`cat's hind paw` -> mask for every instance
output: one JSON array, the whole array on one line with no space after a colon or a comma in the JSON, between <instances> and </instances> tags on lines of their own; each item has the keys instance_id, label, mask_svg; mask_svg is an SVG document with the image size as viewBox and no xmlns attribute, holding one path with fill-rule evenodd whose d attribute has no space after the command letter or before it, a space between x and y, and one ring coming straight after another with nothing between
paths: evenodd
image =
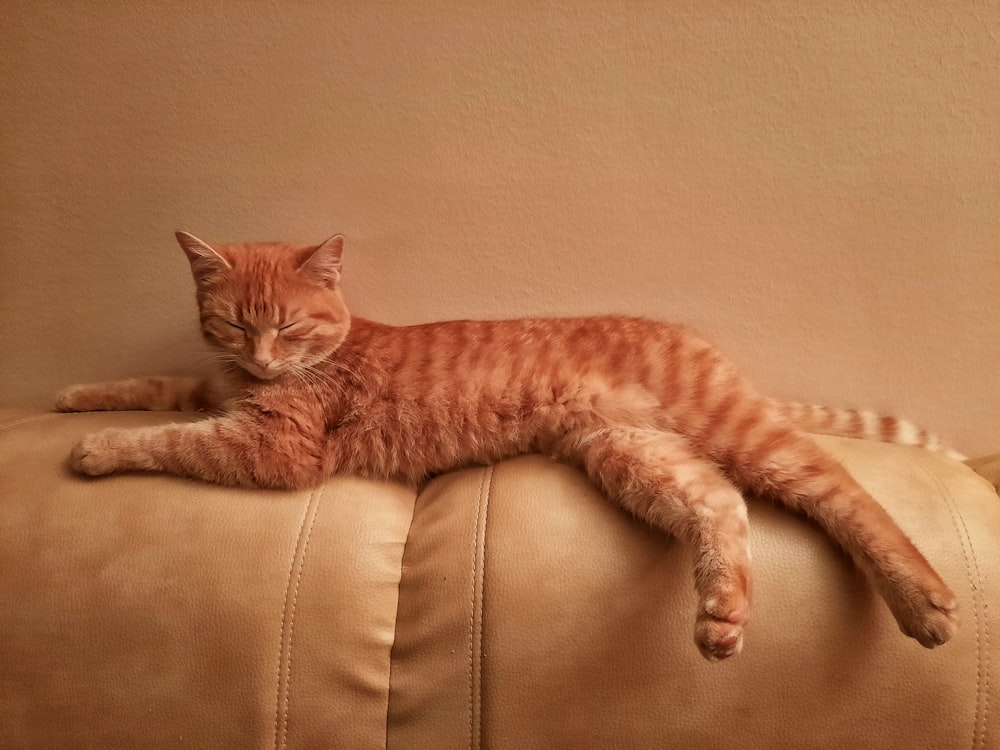
<instances>
[{"instance_id":1,"label":"cat's hind paw","mask_svg":"<svg viewBox=\"0 0 1000 750\"><path fill-rule=\"evenodd\" d=\"M956 598L946 587L942 590L920 591L906 605L893 609L901 631L916 640L926 648L933 648L947 642L957 631L960 623Z\"/></svg>"},{"instance_id":2,"label":"cat's hind paw","mask_svg":"<svg viewBox=\"0 0 1000 750\"><path fill-rule=\"evenodd\" d=\"M709 607L711 611L702 611L696 620L695 633L695 641L703 657L710 661L716 661L740 654L743 646L743 630L749 619L748 611L744 609L735 609L722 613L717 611L719 607Z\"/></svg>"}]
</instances>

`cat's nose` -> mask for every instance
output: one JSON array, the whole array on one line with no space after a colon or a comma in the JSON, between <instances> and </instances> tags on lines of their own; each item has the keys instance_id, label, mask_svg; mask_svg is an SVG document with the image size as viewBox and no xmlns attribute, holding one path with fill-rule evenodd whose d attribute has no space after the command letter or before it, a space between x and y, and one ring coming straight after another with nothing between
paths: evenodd
<instances>
[{"instance_id":1,"label":"cat's nose","mask_svg":"<svg viewBox=\"0 0 1000 750\"><path fill-rule=\"evenodd\" d=\"M269 366L273 363L274 359L270 356L266 356L254 355L252 358L252 362L259 367L264 370L268 369Z\"/></svg>"}]
</instances>

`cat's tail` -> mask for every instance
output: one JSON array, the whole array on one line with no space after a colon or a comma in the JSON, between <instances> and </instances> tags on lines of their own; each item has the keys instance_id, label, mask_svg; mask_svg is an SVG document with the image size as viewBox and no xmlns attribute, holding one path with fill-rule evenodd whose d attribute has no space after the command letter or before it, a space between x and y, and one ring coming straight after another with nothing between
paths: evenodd
<instances>
[{"instance_id":1,"label":"cat's tail","mask_svg":"<svg viewBox=\"0 0 1000 750\"><path fill-rule=\"evenodd\" d=\"M883 416L869 410L847 409L768 399L768 409L774 418L792 424L805 432L843 437L865 439L898 444L917 446L940 453L959 461L964 461L967 457L952 449L937 435L909 421L891 416Z\"/></svg>"}]
</instances>

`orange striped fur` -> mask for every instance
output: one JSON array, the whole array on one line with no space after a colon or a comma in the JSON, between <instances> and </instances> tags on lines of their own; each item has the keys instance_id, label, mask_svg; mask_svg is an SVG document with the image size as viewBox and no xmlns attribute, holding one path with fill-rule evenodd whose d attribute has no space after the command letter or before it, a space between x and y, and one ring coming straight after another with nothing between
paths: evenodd
<instances>
[{"instance_id":1,"label":"orange striped fur","mask_svg":"<svg viewBox=\"0 0 1000 750\"><path fill-rule=\"evenodd\" d=\"M58 410L140 409L217 411L200 422L128 430L112 429L86 436L74 448L70 462L79 471L93 476L128 470L163 471L235 487L309 488L336 473L421 480L437 472L536 451L581 468L614 501L646 522L687 539L695 550L695 583L700 599L694 637L705 658L721 659L739 652L750 613L750 560L744 492L762 493L810 516L844 548L885 599L903 631L929 648L947 641L958 625L953 594L878 503L804 433L808 431L891 440L944 450L938 438L896 419L878 420L863 413L779 402L762 396L715 348L683 326L625 317L492 321L455 321L397 328L350 316L339 292L342 240L338 235L317 247L280 244L214 245L177 233L195 277L202 332L224 365L217 381L154 377L68 388L56 397Z\"/></svg>"},{"instance_id":2,"label":"orange striped fur","mask_svg":"<svg viewBox=\"0 0 1000 750\"><path fill-rule=\"evenodd\" d=\"M847 409L767 399L772 417L792 424L806 432L852 438L865 439L922 447L934 451L943 453L956 460L965 461L967 457L947 446L939 436L909 421L892 416L884 416L868 410Z\"/></svg>"}]
</instances>

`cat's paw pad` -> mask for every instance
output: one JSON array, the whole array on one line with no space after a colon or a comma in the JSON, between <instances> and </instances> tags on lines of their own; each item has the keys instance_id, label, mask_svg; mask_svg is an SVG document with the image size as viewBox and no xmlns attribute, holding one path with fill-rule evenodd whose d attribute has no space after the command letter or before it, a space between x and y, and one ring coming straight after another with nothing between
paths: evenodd
<instances>
[{"instance_id":1,"label":"cat's paw pad","mask_svg":"<svg viewBox=\"0 0 1000 750\"><path fill-rule=\"evenodd\" d=\"M55 397L54 406L55 410L61 412L72 412L93 411L101 409L100 394L90 385L72 385L60 391Z\"/></svg>"},{"instance_id":2,"label":"cat's paw pad","mask_svg":"<svg viewBox=\"0 0 1000 750\"><path fill-rule=\"evenodd\" d=\"M711 661L718 661L739 654L743 646L743 634L744 628L749 619L749 614L746 608L731 609L723 613L718 611L718 607L709 607L712 611L703 610L696 619L695 634L695 641L703 657Z\"/></svg>"},{"instance_id":3,"label":"cat's paw pad","mask_svg":"<svg viewBox=\"0 0 1000 750\"><path fill-rule=\"evenodd\" d=\"M932 589L918 591L902 606L893 609L901 631L916 640L926 648L932 648L945 643L956 633L959 626L957 599L944 585Z\"/></svg>"},{"instance_id":4,"label":"cat's paw pad","mask_svg":"<svg viewBox=\"0 0 1000 750\"><path fill-rule=\"evenodd\" d=\"M99 476L111 473L121 468L120 430L111 429L86 435L73 446L70 455L70 466L77 472L92 476Z\"/></svg>"}]
</instances>

